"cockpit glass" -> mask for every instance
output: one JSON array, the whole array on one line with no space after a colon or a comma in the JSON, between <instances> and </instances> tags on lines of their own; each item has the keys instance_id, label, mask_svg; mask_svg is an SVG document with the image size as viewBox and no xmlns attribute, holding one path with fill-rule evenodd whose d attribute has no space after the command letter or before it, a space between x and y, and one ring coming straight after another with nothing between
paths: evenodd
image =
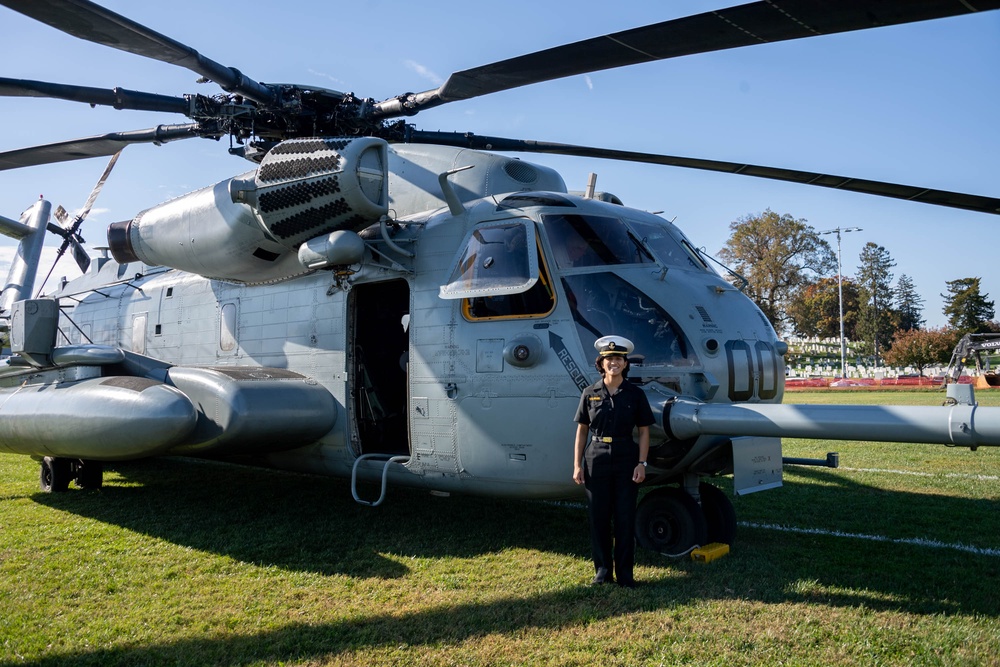
<instances>
[{"instance_id":1,"label":"cockpit glass","mask_svg":"<svg viewBox=\"0 0 1000 667\"><path fill-rule=\"evenodd\" d=\"M529 290L538 280L537 255L533 230L529 230L529 222L523 219L489 225L483 225L473 230L468 238L464 252L458 261L447 284L440 288L440 297L448 299L519 293Z\"/></svg>"},{"instance_id":2,"label":"cockpit glass","mask_svg":"<svg viewBox=\"0 0 1000 667\"><path fill-rule=\"evenodd\" d=\"M618 218L585 215L559 214L543 216L543 222L551 244L558 267L562 269L625 264L649 263L654 260Z\"/></svg>"},{"instance_id":3,"label":"cockpit glass","mask_svg":"<svg viewBox=\"0 0 1000 667\"><path fill-rule=\"evenodd\" d=\"M593 343L601 336L614 334L626 337L635 344L635 356L642 357L642 366L687 366L696 363L695 356L676 323L666 311L642 292L613 273L589 273L563 276L562 281L581 342L585 350L593 350Z\"/></svg>"},{"instance_id":4,"label":"cockpit glass","mask_svg":"<svg viewBox=\"0 0 1000 667\"><path fill-rule=\"evenodd\" d=\"M670 231L665 221L660 224L632 219L628 219L626 223L634 232L644 246L648 247L657 258L666 265L680 268L708 270L708 266L693 247L687 242L674 236Z\"/></svg>"}]
</instances>

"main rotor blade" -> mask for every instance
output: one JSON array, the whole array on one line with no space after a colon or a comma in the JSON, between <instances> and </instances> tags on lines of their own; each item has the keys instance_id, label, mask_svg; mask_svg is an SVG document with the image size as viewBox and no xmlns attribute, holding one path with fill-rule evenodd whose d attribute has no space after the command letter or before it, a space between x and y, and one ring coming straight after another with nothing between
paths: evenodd
<instances>
[{"instance_id":1,"label":"main rotor blade","mask_svg":"<svg viewBox=\"0 0 1000 667\"><path fill-rule=\"evenodd\" d=\"M409 142L440 144L482 150L554 154L655 164L750 176L842 190L992 214L1000 216L1000 198L946 191L892 183L780 168L713 160L645 153L545 142L473 135L469 133L430 132L413 130L407 137Z\"/></svg>"},{"instance_id":2,"label":"main rotor blade","mask_svg":"<svg viewBox=\"0 0 1000 667\"><path fill-rule=\"evenodd\" d=\"M765 0L645 26L560 46L454 73L437 89L390 99L375 105L375 116L411 115L423 109L545 81L646 62L733 48L934 19L1000 8L1000 0Z\"/></svg>"},{"instance_id":3,"label":"main rotor blade","mask_svg":"<svg viewBox=\"0 0 1000 667\"><path fill-rule=\"evenodd\" d=\"M95 105L110 106L116 109L124 109L173 113L190 115L191 104L186 98L161 95L119 88L109 90L97 88L22 79L12 79L0 77L0 96L33 97L55 98Z\"/></svg>"},{"instance_id":4,"label":"main rotor blade","mask_svg":"<svg viewBox=\"0 0 1000 667\"><path fill-rule=\"evenodd\" d=\"M0 0L0 4L76 37L100 44L185 68L210 79L227 91L237 93L260 103L272 103L276 99L273 91L268 87L249 79L236 69L225 66L202 55L194 49L87 0Z\"/></svg>"},{"instance_id":5,"label":"main rotor blade","mask_svg":"<svg viewBox=\"0 0 1000 667\"><path fill-rule=\"evenodd\" d=\"M153 143L158 144L176 140L201 136L198 132L200 125L193 123L178 125L163 125L147 129L113 133L0 152L0 170L4 170L104 156L113 155L128 145L138 143Z\"/></svg>"}]
</instances>

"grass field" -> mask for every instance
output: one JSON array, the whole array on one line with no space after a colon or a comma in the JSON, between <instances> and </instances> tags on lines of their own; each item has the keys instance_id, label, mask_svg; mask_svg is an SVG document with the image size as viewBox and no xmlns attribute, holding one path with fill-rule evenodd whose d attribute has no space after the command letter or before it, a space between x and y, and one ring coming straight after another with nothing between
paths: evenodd
<instances>
[{"instance_id":1,"label":"grass field","mask_svg":"<svg viewBox=\"0 0 1000 667\"><path fill-rule=\"evenodd\" d=\"M0 454L0 665L659 665L1000 665L1000 449L950 449L943 446L786 441L784 455L821 458L829 451L840 451L841 469L786 467L784 488L734 499L741 527L730 555L706 565L639 552L636 591L587 587L592 571L582 504L434 497L393 487L383 507L356 506L345 481L173 459L124 464L107 473L103 491L42 494L37 490L38 465L25 457ZM941 404L940 392L834 392L789 394L787 402L896 402ZM999 403L990 392L979 392L982 403Z\"/></svg>"}]
</instances>

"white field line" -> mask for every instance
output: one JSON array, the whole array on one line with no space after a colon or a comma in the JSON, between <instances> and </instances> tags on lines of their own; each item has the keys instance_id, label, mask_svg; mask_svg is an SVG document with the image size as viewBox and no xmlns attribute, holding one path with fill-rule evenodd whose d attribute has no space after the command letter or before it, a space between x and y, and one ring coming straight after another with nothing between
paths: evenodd
<instances>
[{"instance_id":1,"label":"white field line","mask_svg":"<svg viewBox=\"0 0 1000 667\"><path fill-rule=\"evenodd\" d=\"M958 543L948 543L922 538L892 538L884 536L813 528L801 528L772 524L765 524L753 522L738 522L739 526L743 527L777 531L800 534L809 534L867 540L877 542L949 549L977 555L1000 557L1000 549L984 548Z\"/></svg>"},{"instance_id":2,"label":"white field line","mask_svg":"<svg viewBox=\"0 0 1000 667\"><path fill-rule=\"evenodd\" d=\"M815 528L804 528L780 525L744 521L740 521L737 526L799 534L810 534L851 539L858 539L878 542L947 549L978 555L1000 557L1000 549L977 547L960 543L948 543L925 538L893 538L881 535L876 535ZM547 504L575 509L586 509L586 504L572 501L542 501Z\"/></svg>"},{"instance_id":3,"label":"white field line","mask_svg":"<svg viewBox=\"0 0 1000 667\"><path fill-rule=\"evenodd\" d=\"M762 524L751 522L738 522L742 526L802 534L813 534L890 543L950 549L979 555L1000 556L1000 549L981 548L959 543L947 543L924 538L890 538L885 536L810 528L798 528L773 524ZM968 479L980 481L999 481L1000 476L959 473L931 473L915 471L888 469L839 467L839 471L852 472L907 475L912 476Z\"/></svg>"},{"instance_id":4,"label":"white field line","mask_svg":"<svg viewBox=\"0 0 1000 667\"><path fill-rule=\"evenodd\" d=\"M914 471L888 469L866 468L839 467L835 469L851 472L894 474L925 477L935 477L950 478L969 479L981 481L1000 481L1000 476L992 475L983 475L964 473L933 473Z\"/></svg>"}]
</instances>

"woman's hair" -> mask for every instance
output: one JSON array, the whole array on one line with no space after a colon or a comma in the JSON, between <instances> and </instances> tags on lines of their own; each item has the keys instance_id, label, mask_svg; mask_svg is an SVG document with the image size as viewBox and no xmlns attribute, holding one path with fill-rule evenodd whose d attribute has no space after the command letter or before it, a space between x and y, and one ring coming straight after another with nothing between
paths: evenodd
<instances>
[{"instance_id":1,"label":"woman's hair","mask_svg":"<svg viewBox=\"0 0 1000 667\"><path fill-rule=\"evenodd\" d=\"M604 373L603 360L608 357L599 355L595 361L595 367L599 374L603 377ZM625 366L621 373L623 378L627 378L631 364L626 355L615 355L620 356L625 360Z\"/></svg>"}]
</instances>

